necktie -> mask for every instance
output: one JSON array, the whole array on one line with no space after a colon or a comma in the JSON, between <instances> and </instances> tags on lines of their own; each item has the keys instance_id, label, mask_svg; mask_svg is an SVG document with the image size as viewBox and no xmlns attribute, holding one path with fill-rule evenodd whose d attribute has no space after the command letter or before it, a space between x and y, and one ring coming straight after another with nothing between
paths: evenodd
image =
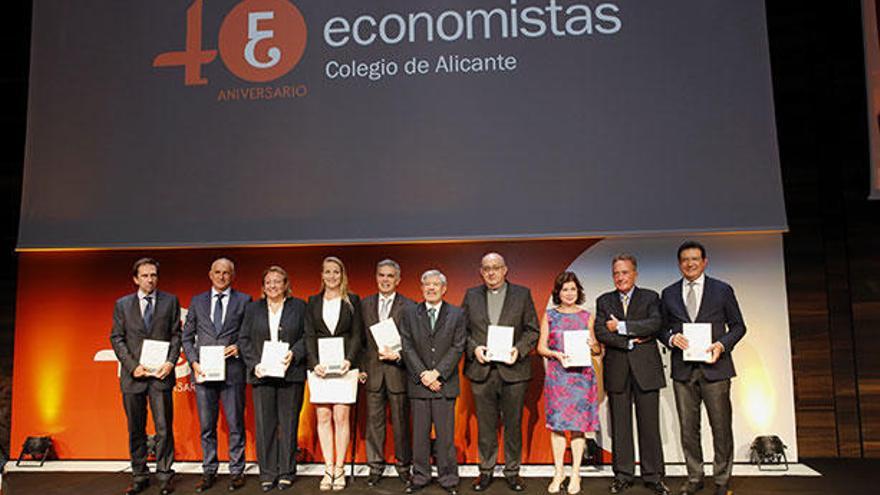
<instances>
[{"instance_id":1,"label":"necktie","mask_svg":"<svg viewBox=\"0 0 880 495\"><path fill-rule=\"evenodd\" d=\"M695 290L694 288L695 282L688 282L688 291L686 297L686 307L688 315L691 321L695 321L697 314L697 300Z\"/></svg>"},{"instance_id":2,"label":"necktie","mask_svg":"<svg viewBox=\"0 0 880 495\"><path fill-rule=\"evenodd\" d=\"M629 295L627 294L623 294L622 297L622 303L624 316L626 316L626 314L628 310L629 299Z\"/></svg>"},{"instance_id":3,"label":"necktie","mask_svg":"<svg viewBox=\"0 0 880 495\"><path fill-rule=\"evenodd\" d=\"M431 330L433 331L436 323L436 316L437 311L436 308L429 308L427 311Z\"/></svg>"},{"instance_id":4,"label":"necktie","mask_svg":"<svg viewBox=\"0 0 880 495\"><path fill-rule=\"evenodd\" d=\"M213 321L215 330L218 334L222 331L223 321L223 299L225 295L221 293L216 295L217 301L214 308L213 317Z\"/></svg>"},{"instance_id":5,"label":"necktie","mask_svg":"<svg viewBox=\"0 0 880 495\"><path fill-rule=\"evenodd\" d=\"M387 298L381 300L380 316L380 320L384 320L389 318L391 299Z\"/></svg>"},{"instance_id":6,"label":"necktie","mask_svg":"<svg viewBox=\"0 0 880 495\"><path fill-rule=\"evenodd\" d=\"M153 305L152 301L153 297L151 296L147 296L144 298L146 301L146 306L144 310L143 317L144 322L147 329L149 330L151 326L153 314Z\"/></svg>"}]
</instances>

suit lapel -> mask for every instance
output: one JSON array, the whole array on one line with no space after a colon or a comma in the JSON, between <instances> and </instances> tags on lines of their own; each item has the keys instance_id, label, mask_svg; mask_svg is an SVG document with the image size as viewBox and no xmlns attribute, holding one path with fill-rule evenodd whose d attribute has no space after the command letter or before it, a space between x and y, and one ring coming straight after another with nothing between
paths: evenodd
<instances>
[{"instance_id":1,"label":"suit lapel","mask_svg":"<svg viewBox=\"0 0 880 495\"><path fill-rule=\"evenodd\" d=\"M686 322L691 322L691 321L684 303L683 296L683 279L680 279L674 286L673 294L674 308L677 310L679 318ZM705 286L704 289L705 292Z\"/></svg>"},{"instance_id":2,"label":"suit lapel","mask_svg":"<svg viewBox=\"0 0 880 495\"><path fill-rule=\"evenodd\" d=\"M501 312L500 312L498 324L502 325L506 322L510 322L509 314L512 310L513 304L513 290L511 284L507 281L507 286ZM486 304L487 315L488 319L488 306ZM514 323L512 326L516 326Z\"/></svg>"},{"instance_id":3,"label":"suit lapel","mask_svg":"<svg viewBox=\"0 0 880 495\"><path fill-rule=\"evenodd\" d=\"M143 335L148 335L144 320L140 310L140 300L137 291L133 296L127 310L128 314L128 319L136 324L135 329Z\"/></svg>"},{"instance_id":4,"label":"suit lapel","mask_svg":"<svg viewBox=\"0 0 880 495\"><path fill-rule=\"evenodd\" d=\"M445 303L441 304L439 313L435 322L435 325L432 331L432 334L435 335L442 330L445 323L446 317L448 312L447 309L448 304L444 302ZM430 329L430 321L429 324Z\"/></svg>"},{"instance_id":5,"label":"suit lapel","mask_svg":"<svg viewBox=\"0 0 880 495\"><path fill-rule=\"evenodd\" d=\"M485 325L492 324L489 320L488 311L488 301L487 294L488 288L483 284L477 292L478 296L478 301L477 308L473 308L479 311L479 316L481 321Z\"/></svg>"},{"instance_id":6,"label":"suit lapel","mask_svg":"<svg viewBox=\"0 0 880 495\"><path fill-rule=\"evenodd\" d=\"M705 275L704 279L704 283L700 301L699 308L695 321L700 321L701 317L704 313L706 309L708 302L712 296L710 287L712 287L712 283L709 277Z\"/></svg>"}]
</instances>

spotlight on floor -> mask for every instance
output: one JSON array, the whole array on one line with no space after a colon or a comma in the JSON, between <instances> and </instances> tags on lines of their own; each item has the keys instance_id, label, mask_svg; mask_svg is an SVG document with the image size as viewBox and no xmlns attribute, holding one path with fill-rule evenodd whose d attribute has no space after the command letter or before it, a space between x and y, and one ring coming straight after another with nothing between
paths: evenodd
<instances>
[{"instance_id":1,"label":"spotlight on floor","mask_svg":"<svg viewBox=\"0 0 880 495\"><path fill-rule=\"evenodd\" d=\"M45 462L53 453L53 442L49 436L38 437L34 436L27 437L22 446L21 452L16 462L16 466L31 467L42 467ZM39 461L39 464L35 466L32 464L22 464L26 457L30 460L35 461Z\"/></svg>"},{"instance_id":2,"label":"spotlight on floor","mask_svg":"<svg viewBox=\"0 0 880 495\"><path fill-rule=\"evenodd\" d=\"M787 447L777 435L769 435L767 436L759 436L755 438L751 445L750 454L750 459L751 463L757 465L760 470L777 470L788 471L788 464L785 450Z\"/></svg>"}]
</instances>

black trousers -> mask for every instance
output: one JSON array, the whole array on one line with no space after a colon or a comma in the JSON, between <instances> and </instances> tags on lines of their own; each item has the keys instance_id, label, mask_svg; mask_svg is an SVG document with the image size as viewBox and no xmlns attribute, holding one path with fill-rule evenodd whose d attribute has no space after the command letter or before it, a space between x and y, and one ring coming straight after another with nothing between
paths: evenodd
<instances>
[{"instance_id":1,"label":"black trousers","mask_svg":"<svg viewBox=\"0 0 880 495\"><path fill-rule=\"evenodd\" d=\"M498 438L497 434L498 418L500 414L504 430L504 451L505 463L503 472L506 477L518 476L520 467L522 446L522 418L525 396L529 381L507 383L503 381L496 369L492 369L484 382L471 382L478 428L479 473L491 475L496 464L498 452Z\"/></svg>"},{"instance_id":2,"label":"black trousers","mask_svg":"<svg viewBox=\"0 0 880 495\"><path fill-rule=\"evenodd\" d=\"M661 480L665 472L659 421L659 390L645 391L641 390L633 377L628 375L623 393L608 392L611 417L612 449L612 461L615 477L621 480L629 481L633 480L635 469L635 458L633 436L633 406L635 406L640 457L641 477L646 482L656 482Z\"/></svg>"},{"instance_id":3,"label":"black trousers","mask_svg":"<svg viewBox=\"0 0 880 495\"><path fill-rule=\"evenodd\" d=\"M281 379L271 379L253 386L252 391L255 413L257 459L260 470L260 482L272 482L282 479L292 479L296 472L296 453L299 417L303 401L304 383L287 382Z\"/></svg>"},{"instance_id":4,"label":"black trousers","mask_svg":"<svg viewBox=\"0 0 880 495\"><path fill-rule=\"evenodd\" d=\"M145 392L137 393L122 393L123 405L126 414L129 437L129 446L133 477L136 482L148 479L150 474L147 464L147 441L146 426L148 401L156 433L155 437L156 443L155 449L157 462L156 470L157 476L162 482L169 480L174 474L172 467L174 459L173 408L172 389L163 390L149 384Z\"/></svg>"},{"instance_id":5,"label":"black trousers","mask_svg":"<svg viewBox=\"0 0 880 495\"><path fill-rule=\"evenodd\" d=\"M436 438L434 442L434 455L438 471L438 483L445 488L451 488L458 485L459 479L456 452L454 443L455 427L455 399L439 398L435 399L411 399L411 406L413 417L413 485L420 486L428 484L431 480L430 456L432 452L431 428L433 424L436 434Z\"/></svg>"},{"instance_id":6,"label":"black trousers","mask_svg":"<svg viewBox=\"0 0 880 495\"><path fill-rule=\"evenodd\" d=\"M385 462L386 418L386 402L390 410L396 462L397 474L408 473L412 462L412 449L410 437L410 426L409 401L405 393L391 393L384 383L379 391L366 391L367 407L366 431L365 436L367 460L371 473L380 473L384 470Z\"/></svg>"},{"instance_id":7,"label":"black trousers","mask_svg":"<svg viewBox=\"0 0 880 495\"><path fill-rule=\"evenodd\" d=\"M714 458L713 464L714 482L719 485L727 484L730 478L733 462L732 409L730 399L730 380L707 381L698 367L687 382L674 381L674 390L681 431L681 442L685 457L689 480L694 482L703 480L703 455L701 441L701 403L705 404L713 436Z\"/></svg>"}]
</instances>

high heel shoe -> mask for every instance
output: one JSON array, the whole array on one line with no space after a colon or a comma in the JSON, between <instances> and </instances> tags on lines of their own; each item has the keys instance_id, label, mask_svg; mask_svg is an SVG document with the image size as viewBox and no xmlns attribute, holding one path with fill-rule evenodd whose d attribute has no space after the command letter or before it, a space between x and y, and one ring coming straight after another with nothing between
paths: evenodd
<instances>
[{"instance_id":1,"label":"high heel shoe","mask_svg":"<svg viewBox=\"0 0 880 495\"><path fill-rule=\"evenodd\" d=\"M336 467L333 479L332 486L332 491L339 491L343 490L346 486L345 474L344 467Z\"/></svg>"},{"instance_id":2,"label":"high heel shoe","mask_svg":"<svg viewBox=\"0 0 880 495\"><path fill-rule=\"evenodd\" d=\"M320 491L331 491L335 477L332 471L325 468L324 476L320 482L319 487Z\"/></svg>"},{"instance_id":3,"label":"high heel shoe","mask_svg":"<svg viewBox=\"0 0 880 495\"><path fill-rule=\"evenodd\" d=\"M565 476L564 473L556 473L553 478L546 491L551 495L558 495L561 491L562 485L565 480Z\"/></svg>"}]
</instances>

